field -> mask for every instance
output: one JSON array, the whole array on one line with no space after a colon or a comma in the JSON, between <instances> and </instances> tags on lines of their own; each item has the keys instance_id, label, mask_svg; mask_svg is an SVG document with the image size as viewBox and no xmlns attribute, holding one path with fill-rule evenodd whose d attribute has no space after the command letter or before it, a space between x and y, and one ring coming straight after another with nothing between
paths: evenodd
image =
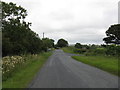
<instances>
[{"instance_id":1,"label":"field","mask_svg":"<svg viewBox=\"0 0 120 90\"><path fill-rule=\"evenodd\" d=\"M66 47L62 48L63 51L67 53L71 53L75 54L74 49L76 49L72 46L68 46L70 47Z\"/></svg>"},{"instance_id":2,"label":"field","mask_svg":"<svg viewBox=\"0 0 120 90\"><path fill-rule=\"evenodd\" d=\"M10 77L6 79L8 80L3 81L3 88L26 88L28 85L30 81L31 81L38 71L43 65L51 54L52 54L52 52L48 52L46 53L42 53L35 55L28 55L24 57L26 57L26 61L20 66L16 65L19 67L15 67L17 68L11 73L13 74L9 74L12 76L8 76ZM10 69L9 70L10 72Z\"/></svg>"},{"instance_id":3,"label":"field","mask_svg":"<svg viewBox=\"0 0 120 90\"><path fill-rule=\"evenodd\" d=\"M72 58L76 59L78 61L82 62L86 64L88 64L92 66L96 67L103 70L113 74L118 75L118 59L114 57L102 56L72 56ZM120 70L119 71L120 73Z\"/></svg>"},{"instance_id":4,"label":"field","mask_svg":"<svg viewBox=\"0 0 120 90\"><path fill-rule=\"evenodd\" d=\"M100 54L101 52L100 53L94 52L92 52L96 50L94 47L91 52L83 53L82 54L84 55L78 56L72 56L72 58L76 59L76 60L84 63L98 68L108 72L112 74L120 76L120 74L117 72L120 72L120 68L119 70L118 65L119 60L117 56L108 55L110 56L108 56L104 54ZM77 53L74 51L77 50L73 47L65 47L67 48L63 48L62 50L67 53L75 53L73 54Z\"/></svg>"}]
</instances>

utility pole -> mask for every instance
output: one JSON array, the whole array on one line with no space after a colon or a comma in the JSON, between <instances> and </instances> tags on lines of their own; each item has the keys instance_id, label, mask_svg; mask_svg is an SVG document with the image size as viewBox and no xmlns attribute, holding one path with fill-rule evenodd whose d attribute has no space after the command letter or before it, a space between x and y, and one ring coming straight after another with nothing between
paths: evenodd
<instances>
[{"instance_id":1,"label":"utility pole","mask_svg":"<svg viewBox=\"0 0 120 90\"><path fill-rule=\"evenodd\" d=\"M44 38L44 31L43 33L43 40Z\"/></svg>"}]
</instances>

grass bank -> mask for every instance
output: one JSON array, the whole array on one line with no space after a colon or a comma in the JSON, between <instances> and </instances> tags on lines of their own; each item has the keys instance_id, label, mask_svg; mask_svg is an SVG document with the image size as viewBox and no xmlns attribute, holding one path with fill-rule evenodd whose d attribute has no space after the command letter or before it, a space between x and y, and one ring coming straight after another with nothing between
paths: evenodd
<instances>
[{"instance_id":1,"label":"grass bank","mask_svg":"<svg viewBox=\"0 0 120 90\"><path fill-rule=\"evenodd\" d=\"M120 76L120 75L118 75L118 59L114 57L102 56L72 56L72 58L76 59L78 61L82 62L86 64L88 64L92 66L96 67L103 70L113 74L116 75L117 75ZM120 70L119 71L120 73Z\"/></svg>"},{"instance_id":2,"label":"grass bank","mask_svg":"<svg viewBox=\"0 0 120 90\"><path fill-rule=\"evenodd\" d=\"M70 47L66 47L62 48L63 51L67 53L77 54L74 52L74 49L76 49L72 46L68 46Z\"/></svg>"},{"instance_id":3,"label":"grass bank","mask_svg":"<svg viewBox=\"0 0 120 90\"><path fill-rule=\"evenodd\" d=\"M13 77L8 78L5 82L4 80L2 84L4 85L1 87L6 88L26 88L30 82L36 74L46 61L51 54L52 56L52 52L45 52L47 53L42 53L37 55L37 56L32 57L31 55L27 55L26 58L28 62L22 67L18 69L17 70L12 76Z\"/></svg>"}]
</instances>

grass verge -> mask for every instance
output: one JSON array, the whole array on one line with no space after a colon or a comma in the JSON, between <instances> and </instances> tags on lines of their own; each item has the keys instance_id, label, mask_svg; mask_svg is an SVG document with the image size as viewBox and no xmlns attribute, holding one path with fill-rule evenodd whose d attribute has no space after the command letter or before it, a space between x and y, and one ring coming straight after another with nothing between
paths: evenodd
<instances>
[{"instance_id":1,"label":"grass verge","mask_svg":"<svg viewBox=\"0 0 120 90\"><path fill-rule=\"evenodd\" d=\"M28 64L24 66L16 71L13 76L8 79L7 80L2 82L3 85L1 86L4 88L26 88L30 82L36 74L46 61L51 54L52 56L52 52L46 52L48 53L43 53L39 54L35 57L34 58L29 55L27 57L28 61L29 60L31 61L27 63Z\"/></svg>"},{"instance_id":2,"label":"grass verge","mask_svg":"<svg viewBox=\"0 0 120 90\"><path fill-rule=\"evenodd\" d=\"M120 72L120 68L118 71L118 59L113 57L103 56L72 56L72 58L76 59L78 61L82 62L86 64L88 64L92 66L96 67L103 70L113 74L119 76L120 76L120 75L118 75L118 72Z\"/></svg>"},{"instance_id":3,"label":"grass verge","mask_svg":"<svg viewBox=\"0 0 120 90\"><path fill-rule=\"evenodd\" d=\"M76 54L74 51L75 48L71 46L67 47L62 48L63 51L67 53L68 53Z\"/></svg>"}]
</instances>

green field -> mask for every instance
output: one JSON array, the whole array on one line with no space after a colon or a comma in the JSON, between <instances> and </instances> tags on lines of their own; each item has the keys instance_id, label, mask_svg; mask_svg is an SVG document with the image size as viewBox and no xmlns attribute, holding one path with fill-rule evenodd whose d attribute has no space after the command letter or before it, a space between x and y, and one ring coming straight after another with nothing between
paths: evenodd
<instances>
[{"instance_id":1,"label":"green field","mask_svg":"<svg viewBox=\"0 0 120 90\"><path fill-rule=\"evenodd\" d=\"M51 54L52 56L52 52L46 52L48 53L43 53L39 54L35 57L30 57L32 56L28 55L27 58L29 62L24 66L20 68L14 73L12 77L9 78L5 81L3 81L3 88L26 88L30 82L34 77L36 74L46 61Z\"/></svg>"},{"instance_id":2,"label":"green field","mask_svg":"<svg viewBox=\"0 0 120 90\"><path fill-rule=\"evenodd\" d=\"M75 48L71 46L67 47L62 48L63 51L67 53L71 53L75 54L74 50Z\"/></svg>"},{"instance_id":3,"label":"green field","mask_svg":"<svg viewBox=\"0 0 120 90\"><path fill-rule=\"evenodd\" d=\"M96 67L103 70L113 74L116 75L117 75L120 76L120 75L118 75L118 59L114 57L102 56L72 56L72 58L76 59L78 61L82 62L86 64L88 64L92 66ZM120 70L119 71L120 73Z\"/></svg>"}]
</instances>

